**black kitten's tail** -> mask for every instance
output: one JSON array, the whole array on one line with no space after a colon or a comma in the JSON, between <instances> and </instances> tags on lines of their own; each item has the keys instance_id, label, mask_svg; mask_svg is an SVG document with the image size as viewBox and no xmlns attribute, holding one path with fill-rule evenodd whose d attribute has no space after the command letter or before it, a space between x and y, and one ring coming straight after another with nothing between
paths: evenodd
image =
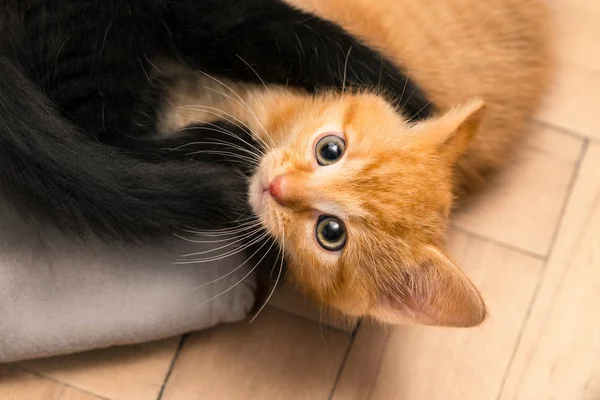
<instances>
[{"instance_id":1,"label":"black kitten's tail","mask_svg":"<svg viewBox=\"0 0 600 400\"><path fill-rule=\"evenodd\" d=\"M14 207L27 217L47 220L65 231L83 236L96 236L102 238L142 239L147 236L171 232L177 226L188 225L208 228L222 224L235 218L236 214L243 212L246 204L246 180L229 167L194 162L146 162L121 153L116 149L97 142L93 137L83 134L60 117L45 96L6 59L0 56L0 192Z\"/></svg>"}]
</instances>

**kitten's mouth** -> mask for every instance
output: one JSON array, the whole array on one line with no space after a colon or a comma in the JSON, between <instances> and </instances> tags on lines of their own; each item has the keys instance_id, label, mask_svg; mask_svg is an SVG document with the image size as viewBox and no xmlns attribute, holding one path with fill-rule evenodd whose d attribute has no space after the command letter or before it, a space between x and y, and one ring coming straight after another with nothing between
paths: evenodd
<instances>
[{"instance_id":1,"label":"kitten's mouth","mask_svg":"<svg viewBox=\"0 0 600 400\"><path fill-rule=\"evenodd\" d=\"M261 200L266 201L266 198L270 197L269 185L265 186L263 184L262 188L259 188L259 198L260 196Z\"/></svg>"},{"instance_id":2,"label":"kitten's mouth","mask_svg":"<svg viewBox=\"0 0 600 400\"><path fill-rule=\"evenodd\" d=\"M253 178L250 187L249 201L252 208L255 213L259 215L265 212L270 195L269 188L269 183L263 177L261 173Z\"/></svg>"}]
</instances>

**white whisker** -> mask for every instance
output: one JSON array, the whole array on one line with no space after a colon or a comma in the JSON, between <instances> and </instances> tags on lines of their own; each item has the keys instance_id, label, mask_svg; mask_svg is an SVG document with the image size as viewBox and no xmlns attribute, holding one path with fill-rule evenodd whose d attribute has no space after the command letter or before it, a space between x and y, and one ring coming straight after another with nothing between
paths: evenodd
<instances>
[{"instance_id":1,"label":"white whisker","mask_svg":"<svg viewBox=\"0 0 600 400\"><path fill-rule=\"evenodd\" d=\"M242 57L237 54L235 55L250 68L261 82L268 94L272 102L273 101L274 101L273 95L263 79L260 76L256 70L247 62ZM267 133L268 138L270 139L271 143L273 145L273 149L276 146L270 134Z\"/></svg>"},{"instance_id":2,"label":"white whisker","mask_svg":"<svg viewBox=\"0 0 600 400\"><path fill-rule=\"evenodd\" d=\"M214 139L213 142L215 144L224 145L243 152L248 154L253 157L257 159L256 160L260 162L261 160L260 156L245 148L239 145L231 143L221 139Z\"/></svg>"},{"instance_id":3,"label":"white whisker","mask_svg":"<svg viewBox=\"0 0 600 400\"><path fill-rule=\"evenodd\" d=\"M247 108L250 113L252 114L253 118L257 121L267 137L271 140L273 146L276 146L271 136L262 125L253 111L249 107L247 104L242 104L236 99L222 92L212 88L208 87L203 88L207 90L221 95L237 103L241 106ZM268 150L270 149L268 143L264 140L252 130L250 130L254 137L261 142L264 147ZM239 121L240 120L230 114L227 114L232 117ZM246 126L248 124L243 124Z\"/></svg>"},{"instance_id":4,"label":"white whisker","mask_svg":"<svg viewBox=\"0 0 600 400\"><path fill-rule=\"evenodd\" d=\"M190 226L185 226L178 229L183 232L200 235L207 234L224 233L232 231L236 231L250 226L255 225L259 222L258 218L252 218L238 224L234 226L226 227L218 229L201 229Z\"/></svg>"},{"instance_id":5,"label":"white whisker","mask_svg":"<svg viewBox=\"0 0 600 400\"><path fill-rule=\"evenodd\" d=\"M241 235L240 236L218 241L209 241L203 243L210 243L221 242L229 240L231 241L228 244L207 250L191 253L181 255L180 257L185 257L183 258L194 256L206 254L217 251L223 249L240 242L246 240L246 238L251 237L255 234L261 230L256 231L252 231ZM201 241L197 241L194 243L202 243Z\"/></svg>"},{"instance_id":6,"label":"white whisker","mask_svg":"<svg viewBox=\"0 0 600 400\"><path fill-rule=\"evenodd\" d=\"M406 122L407 124L413 121L421 112L422 111L426 108L431 104L431 101L429 101L420 109Z\"/></svg>"},{"instance_id":7,"label":"white whisker","mask_svg":"<svg viewBox=\"0 0 600 400\"><path fill-rule=\"evenodd\" d=\"M258 316L267 304L273 295L275 291L281 276L283 268L285 253L285 233L283 229L283 224L282 226L282 233L281 238L282 236L281 258L280 266L278 274L275 282L271 291L269 295L266 299L263 304L256 313L251 319L249 323L252 323Z\"/></svg>"},{"instance_id":8,"label":"white whisker","mask_svg":"<svg viewBox=\"0 0 600 400\"><path fill-rule=\"evenodd\" d=\"M177 150L194 145L218 145L231 148L231 149L240 151L247 154L248 156L253 158L257 162L261 161L260 157L251 151L239 145L234 144L223 140L218 139L214 139L209 141L202 141L190 142L180 146L174 148L164 149L167 150ZM225 150L216 149L213 151L223 151ZM187 154L193 154L192 152ZM202 151L207 151L205 150L199 150Z\"/></svg>"},{"instance_id":9,"label":"white whisker","mask_svg":"<svg viewBox=\"0 0 600 400\"><path fill-rule=\"evenodd\" d=\"M218 278L194 288L192 291L209 285L217 282L236 272L238 270L250 260L267 244L268 244L268 240L267 240L252 254L243 262L237 267L224 275Z\"/></svg>"},{"instance_id":10,"label":"white whisker","mask_svg":"<svg viewBox=\"0 0 600 400\"><path fill-rule=\"evenodd\" d=\"M218 261L238 253L244 250L253 245L264 238L268 236L268 233L264 233L259 237L254 239L249 243L238 248L225 253L218 256L209 257L201 259L191 260L184 260L175 262L175 264L181 265L190 264L197 264L215 261Z\"/></svg>"},{"instance_id":11,"label":"white whisker","mask_svg":"<svg viewBox=\"0 0 600 400\"><path fill-rule=\"evenodd\" d=\"M269 248L263 256L251 270L239 280L230 287L229 288L210 298L206 300L197 306L201 306L228 292L233 289L242 282L249 276L253 273L258 266L266 256L271 249L275 243L275 241L273 241L273 242Z\"/></svg>"},{"instance_id":12,"label":"white whisker","mask_svg":"<svg viewBox=\"0 0 600 400\"><path fill-rule=\"evenodd\" d=\"M206 154L219 155L228 156L233 158L239 160L247 162L249 166L255 167L258 165L256 160L249 157L231 152L224 151L210 150L201 150L192 152L185 154L189 156L199 154Z\"/></svg>"},{"instance_id":13,"label":"white whisker","mask_svg":"<svg viewBox=\"0 0 600 400\"><path fill-rule=\"evenodd\" d=\"M183 232L193 234L200 236L214 237L225 236L229 236L244 232L261 226L261 222L254 222L253 224L244 226L240 228L228 230L218 231L207 231L185 230L182 229Z\"/></svg>"},{"instance_id":14,"label":"white whisker","mask_svg":"<svg viewBox=\"0 0 600 400\"><path fill-rule=\"evenodd\" d=\"M343 82L342 93L344 93L346 89L345 85L346 85L347 70L350 53L352 49L352 47L351 45L346 56L344 68L343 77Z\"/></svg>"},{"instance_id":15,"label":"white whisker","mask_svg":"<svg viewBox=\"0 0 600 400\"><path fill-rule=\"evenodd\" d=\"M258 137L251 128L232 115L224 111L214 107L199 105L190 105L186 106L178 106L177 108L185 110L200 111L216 116L223 119L242 130L248 130L253 137ZM263 151L237 135L222 128L211 122L204 122L205 124L210 125L220 130L219 131L235 138L245 143L255 149L259 154L265 155ZM242 126L228 118L227 118L220 114L223 114L234 119L244 126ZM197 127L187 127L180 130L180 131L190 129L197 129ZM189 120L195 120L192 118L185 118Z\"/></svg>"},{"instance_id":16,"label":"white whisker","mask_svg":"<svg viewBox=\"0 0 600 400\"><path fill-rule=\"evenodd\" d=\"M202 71L198 70L198 72L204 75L225 87L226 88L234 94L243 104L246 108L251 114L258 124L267 135L268 135L268 133L256 115L249 106L237 92L227 85L216 78Z\"/></svg>"},{"instance_id":17,"label":"white whisker","mask_svg":"<svg viewBox=\"0 0 600 400\"><path fill-rule=\"evenodd\" d=\"M406 72L406 77L404 86L400 97L398 100L399 103L401 103L405 93L407 86L409 78L409 71ZM404 105L403 103L402 108Z\"/></svg>"},{"instance_id":18,"label":"white whisker","mask_svg":"<svg viewBox=\"0 0 600 400\"><path fill-rule=\"evenodd\" d=\"M253 132L250 126L249 126L241 120L230 113L221 109L214 107L206 105L196 104L189 104L175 107L175 108L194 111L201 111L215 116L224 120L241 129L245 129L251 132ZM220 92L208 87L203 87L204 89L213 91L219 94L225 95ZM195 118L186 118L192 120Z\"/></svg>"},{"instance_id":19,"label":"white whisker","mask_svg":"<svg viewBox=\"0 0 600 400\"><path fill-rule=\"evenodd\" d=\"M238 217L234 222L236 222L237 223L245 220L249 218L243 219L242 219L249 211L250 213L250 209L248 209L241 214ZM256 220L259 219L255 216L254 215L250 216L250 219Z\"/></svg>"},{"instance_id":20,"label":"white whisker","mask_svg":"<svg viewBox=\"0 0 600 400\"><path fill-rule=\"evenodd\" d=\"M208 244L228 242L232 242L235 239L241 238L243 239L253 235L258 232L261 228L256 226L253 231L245 232L239 235L232 234L222 235L220 236L229 236L225 239L211 240L194 240L183 237L177 234L173 234L178 238L192 243L201 244ZM190 255L182 255L179 257L186 257Z\"/></svg>"}]
</instances>

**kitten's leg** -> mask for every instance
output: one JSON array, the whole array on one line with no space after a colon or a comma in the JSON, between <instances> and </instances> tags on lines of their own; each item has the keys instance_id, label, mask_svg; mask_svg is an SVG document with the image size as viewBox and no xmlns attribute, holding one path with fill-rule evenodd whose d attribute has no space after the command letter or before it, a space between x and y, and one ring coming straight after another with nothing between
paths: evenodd
<instances>
[{"instance_id":1,"label":"kitten's leg","mask_svg":"<svg viewBox=\"0 0 600 400\"><path fill-rule=\"evenodd\" d=\"M336 24L295 8L279 0L185 0L172 3L171 15L173 20L170 25L177 50L191 64L210 74L224 75L231 79L256 82L260 78L266 82L299 86L311 91L317 88L329 87L340 88L359 85L380 86L397 99L400 106L408 117L425 118L431 114L433 107L423 92L392 63L376 51L363 44Z\"/></svg>"}]
</instances>

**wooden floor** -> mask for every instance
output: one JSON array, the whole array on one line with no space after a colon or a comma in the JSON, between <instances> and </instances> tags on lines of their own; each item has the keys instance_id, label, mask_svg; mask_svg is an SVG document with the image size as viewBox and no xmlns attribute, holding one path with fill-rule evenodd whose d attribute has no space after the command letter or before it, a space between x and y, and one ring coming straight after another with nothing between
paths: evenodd
<instances>
[{"instance_id":1,"label":"wooden floor","mask_svg":"<svg viewBox=\"0 0 600 400\"><path fill-rule=\"evenodd\" d=\"M252 324L242 323L154 343L0 367L0 400L91 400L286 399L517 400L600 400L600 0L563 0L554 2L559 9L561 65L560 79L521 158L499 181L496 187L456 219L451 243L455 254L486 295L491 309L491 318L483 327L470 330L407 328L383 329L364 323L353 333L347 333L349 325L331 328L298 302L279 298L276 307L267 308Z\"/></svg>"}]
</instances>

